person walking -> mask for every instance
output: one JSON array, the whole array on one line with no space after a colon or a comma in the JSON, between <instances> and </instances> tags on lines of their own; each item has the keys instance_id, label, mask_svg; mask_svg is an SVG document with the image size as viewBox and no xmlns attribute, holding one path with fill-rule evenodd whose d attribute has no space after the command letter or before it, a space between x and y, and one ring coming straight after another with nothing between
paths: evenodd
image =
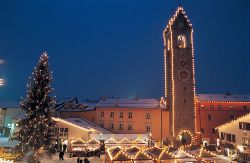
<instances>
[{"instance_id":1,"label":"person walking","mask_svg":"<svg viewBox=\"0 0 250 163\"><path fill-rule=\"evenodd\" d=\"M84 163L90 163L90 162L86 156L84 159Z\"/></svg>"},{"instance_id":2,"label":"person walking","mask_svg":"<svg viewBox=\"0 0 250 163\"><path fill-rule=\"evenodd\" d=\"M59 160L64 160L64 153L65 152L61 151L59 153Z\"/></svg>"}]
</instances>

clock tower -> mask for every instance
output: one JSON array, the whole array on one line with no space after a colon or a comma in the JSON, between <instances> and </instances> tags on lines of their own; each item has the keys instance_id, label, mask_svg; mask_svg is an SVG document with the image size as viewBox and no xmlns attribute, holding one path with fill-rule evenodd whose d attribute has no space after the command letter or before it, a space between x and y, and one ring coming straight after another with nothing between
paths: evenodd
<instances>
[{"instance_id":1,"label":"clock tower","mask_svg":"<svg viewBox=\"0 0 250 163\"><path fill-rule=\"evenodd\" d=\"M170 113L170 121L169 123L170 133L172 136L172 140L181 142L185 144L189 144L195 141L196 126L195 128L195 98L195 85L194 62L193 35L193 30L192 25L188 19L183 8L179 6L173 17L169 21L167 26L163 32L164 46L164 61L165 83L165 95L167 107Z\"/></svg>"}]
</instances>

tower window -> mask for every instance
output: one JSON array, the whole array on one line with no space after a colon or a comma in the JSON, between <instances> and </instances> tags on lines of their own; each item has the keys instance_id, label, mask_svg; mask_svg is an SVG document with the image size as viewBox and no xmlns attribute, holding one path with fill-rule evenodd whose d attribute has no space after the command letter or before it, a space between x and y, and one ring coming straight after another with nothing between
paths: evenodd
<instances>
[{"instance_id":1,"label":"tower window","mask_svg":"<svg viewBox=\"0 0 250 163\"><path fill-rule=\"evenodd\" d=\"M177 43L179 48L186 48L186 39L184 35L179 35L177 38Z\"/></svg>"}]
</instances>

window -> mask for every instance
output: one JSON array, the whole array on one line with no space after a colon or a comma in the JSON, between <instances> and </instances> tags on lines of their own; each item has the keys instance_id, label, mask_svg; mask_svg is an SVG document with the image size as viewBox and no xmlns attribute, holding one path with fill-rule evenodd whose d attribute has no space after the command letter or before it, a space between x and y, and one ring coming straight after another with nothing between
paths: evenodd
<instances>
[{"instance_id":1,"label":"window","mask_svg":"<svg viewBox=\"0 0 250 163\"><path fill-rule=\"evenodd\" d=\"M242 137L242 144L248 146L249 145L249 141L250 139L249 139L246 137Z\"/></svg>"},{"instance_id":2,"label":"window","mask_svg":"<svg viewBox=\"0 0 250 163\"><path fill-rule=\"evenodd\" d=\"M230 117L231 120L235 119L235 117L236 116L232 115Z\"/></svg>"},{"instance_id":3,"label":"window","mask_svg":"<svg viewBox=\"0 0 250 163\"><path fill-rule=\"evenodd\" d=\"M239 125L239 129L246 130L250 130L250 123L244 122L240 122Z\"/></svg>"},{"instance_id":4,"label":"window","mask_svg":"<svg viewBox=\"0 0 250 163\"><path fill-rule=\"evenodd\" d=\"M177 38L177 43L179 48L186 48L186 40L185 36L181 35L180 34Z\"/></svg>"},{"instance_id":5,"label":"window","mask_svg":"<svg viewBox=\"0 0 250 163\"><path fill-rule=\"evenodd\" d=\"M132 118L132 113L130 112L129 111L128 118Z\"/></svg>"},{"instance_id":6,"label":"window","mask_svg":"<svg viewBox=\"0 0 250 163\"><path fill-rule=\"evenodd\" d=\"M123 130L123 124L119 124L119 130Z\"/></svg>"},{"instance_id":7,"label":"window","mask_svg":"<svg viewBox=\"0 0 250 163\"><path fill-rule=\"evenodd\" d=\"M231 134L226 134L226 139L227 141L231 141Z\"/></svg>"},{"instance_id":8,"label":"window","mask_svg":"<svg viewBox=\"0 0 250 163\"><path fill-rule=\"evenodd\" d=\"M104 123L102 121L101 123L100 121L99 126L103 128L104 127Z\"/></svg>"},{"instance_id":9,"label":"window","mask_svg":"<svg viewBox=\"0 0 250 163\"><path fill-rule=\"evenodd\" d=\"M56 130L57 130L60 137L68 137L68 128L56 128Z\"/></svg>"},{"instance_id":10,"label":"window","mask_svg":"<svg viewBox=\"0 0 250 163\"><path fill-rule=\"evenodd\" d=\"M112 123L110 123L110 129L114 129L114 124Z\"/></svg>"},{"instance_id":11,"label":"window","mask_svg":"<svg viewBox=\"0 0 250 163\"><path fill-rule=\"evenodd\" d=\"M100 117L104 117L104 112L102 110Z\"/></svg>"},{"instance_id":12,"label":"window","mask_svg":"<svg viewBox=\"0 0 250 163\"><path fill-rule=\"evenodd\" d=\"M110 112L110 118L114 118L114 112Z\"/></svg>"},{"instance_id":13,"label":"window","mask_svg":"<svg viewBox=\"0 0 250 163\"><path fill-rule=\"evenodd\" d=\"M132 124L128 124L128 130L131 131L132 131Z\"/></svg>"},{"instance_id":14,"label":"window","mask_svg":"<svg viewBox=\"0 0 250 163\"><path fill-rule=\"evenodd\" d=\"M223 141L225 137L224 136L224 132L221 132L221 138Z\"/></svg>"},{"instance_id":15,"label":"window","mask_svg":"<svg viewBox=\"0 0 250 163\"><path fill-rule=\"evenodd\" d=\"M120 118L123 118L123 112L120 112Z\"/></svg>"},{"instance_id":16,"label":"window","mask_svg":"<svg viewBox=\"0 0 250 163\"><path fill-rule=\"evenodd\" d=\"M231 138L232 142L236 143L235 142L235 136L236 135L232 134L232 140Z\"/></svg>"},{"instance_id":17,"label":"window","mask_svg":"<svg viewBox=\"0 0 250 163\"><path fill-rule=\"evenodd\" d=\"M222 105L218 105L218 109L222 109Z\"/></svg>"},{"instance_id":18,"label":"window","mask_svg":"<svg viewBox=\"0 0 250 163\"><path fill-rule=\"evenodd\" d=\"M230 105L229 108L232 109L236 107L234 105Z\"/></svg>"},{"instance_id":19,"label":"window","mask_svg":"<svg viewBox=\"0 0 250 163\"><path fill-rule=\"evenodd\" d=\"M204 128L202 128L200 129L201 133L204 133Z\"/></svg>"},{"instance_id":20,"label":"window","mask_svg":"<svg viewBox=\"0 0 250 163\"><path fill-rule=\"evenodd\" d=\"M215 134L215 128L212 128L212 133Z\"/></svg>"},{"instance_id":21,"label":"window","mask_svg":"<svg viewBox=\"0 0 250 163\"><path fill-rule=\"evenodd\" d=\"M214 109L214 105L210 105L210 109Z\"/></svg>"},{"instance_id":22,"label":"window","mask_svg":"<svg viewBox=\"0 0 250 163\"><path fill-rule=\"evenodd\" d=\"M204 105L201 105L201 109L205 109Z\"/></svg>"},{"instance_id":23,"label":"window","mask_svg":"<svg viewBox=\"0 0 250 163\"><path fill-rule=\"evenodd\" d=\"M150 125L147 125L146 128L146 132L150 132L151 130L151 129Z\"/></svg>"},{"instance_id":24,"label":"window","mask_svg":"<svg viewBox=\"0 0 250 163\"><path fill-rule=\"evenodd\" d=\"M146 119L151 119L151 117L150 113L146 113Z\"/></svg>"},{"instance_id":25,"label":"window","mask_svg":"<svg viewBox=\"0 0 250 163\"><path fill-rule=\"evenodd\" d=\"M212 119L212 115L210 114L208 114L208 120L211 121Z\"/></svg>"}]
</instances>

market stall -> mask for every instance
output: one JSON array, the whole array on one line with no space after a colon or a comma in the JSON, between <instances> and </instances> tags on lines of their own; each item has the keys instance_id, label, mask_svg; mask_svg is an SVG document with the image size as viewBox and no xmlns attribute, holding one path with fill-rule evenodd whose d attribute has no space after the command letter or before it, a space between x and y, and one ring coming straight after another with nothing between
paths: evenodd
<instances>
[{"instance_id":1,"label":"market stall","mask_svg":"<svg viewBox=\"0 0 250 163\"><path fill-rule=\"evenodd\" d=\"M79 138L72 140L70 146L70 150L71 156L76 157L92 156L96 155L97 157L100 153L99 148L100 150L100 143L99 141L94 139L90 139L86 141L80 138Z\"/></svg>"}]
</instances>

